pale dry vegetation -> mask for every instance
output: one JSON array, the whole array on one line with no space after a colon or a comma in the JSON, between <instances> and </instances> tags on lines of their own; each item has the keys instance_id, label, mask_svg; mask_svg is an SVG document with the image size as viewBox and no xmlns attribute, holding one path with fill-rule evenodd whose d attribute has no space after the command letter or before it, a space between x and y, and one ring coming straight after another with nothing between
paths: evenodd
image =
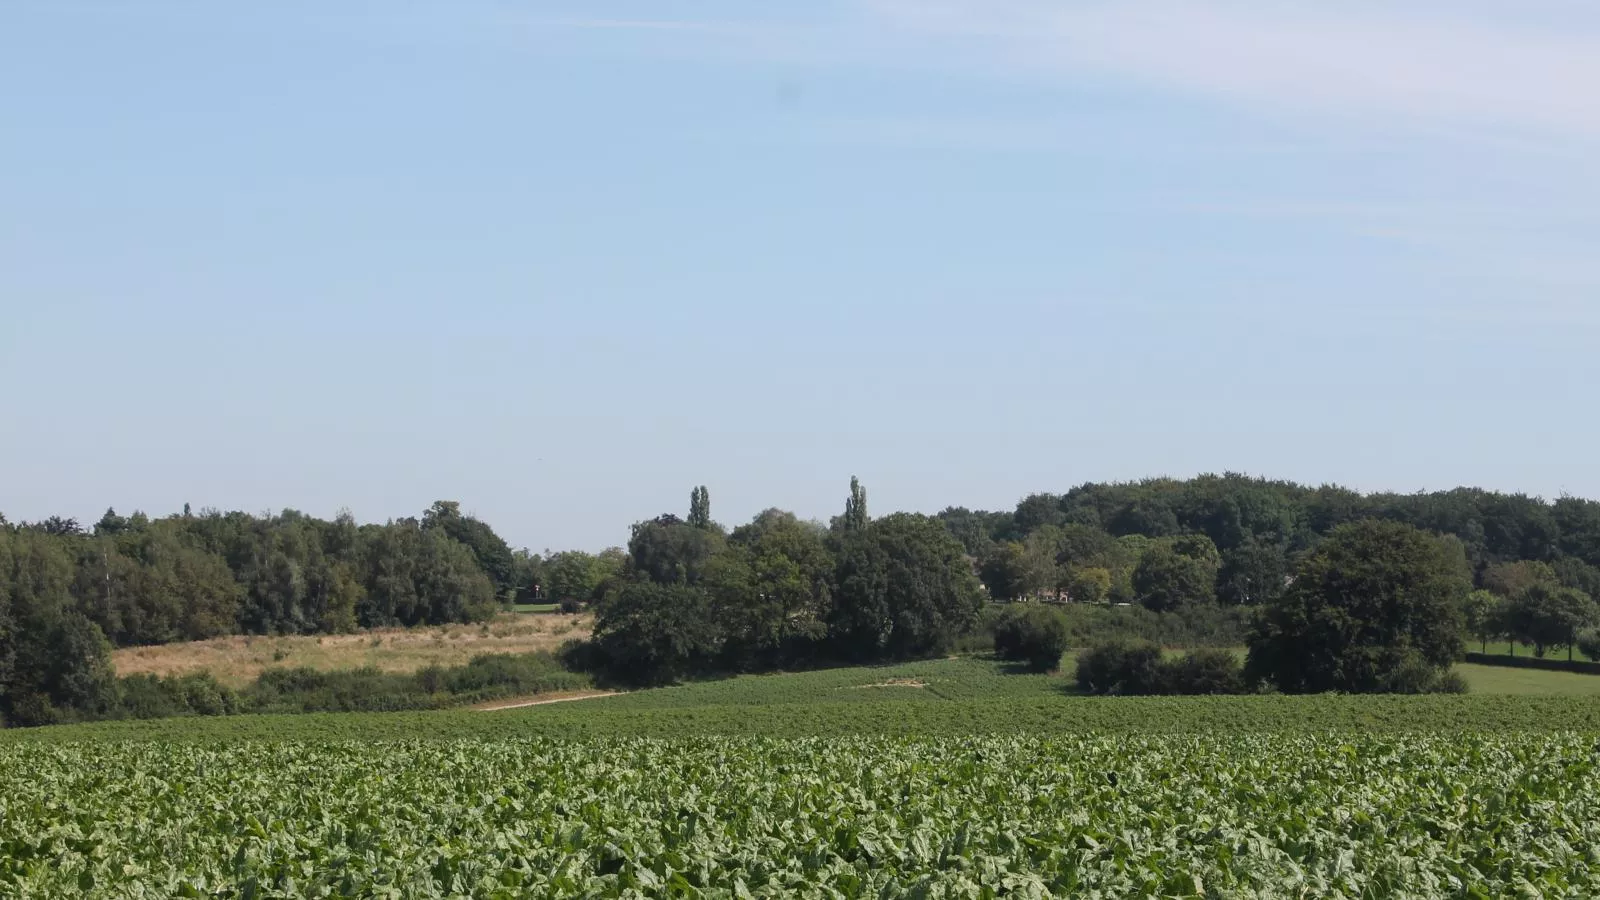
<instances>
[{"instance_id":1,"label":"pale dry vegetation","mask_svg":"<svg viewBox=\"0 0 1600 900\"><path fill-rule=\"evenodd\" d=\"M370 666L391 673L409 673L433 664L444 666L459 665L482 653L525 653L558 648L566 639L588 637L592 623L592 615L506 613L489 623L372 630L348 634L293 636L232 636L196 642L126 648L115 651L112 658L118 675L153 674L160 676L208 671L224 684L238 688L249 684L268 668L308 667L320 670L352 669Z\"/></svg>"}]
</instances>

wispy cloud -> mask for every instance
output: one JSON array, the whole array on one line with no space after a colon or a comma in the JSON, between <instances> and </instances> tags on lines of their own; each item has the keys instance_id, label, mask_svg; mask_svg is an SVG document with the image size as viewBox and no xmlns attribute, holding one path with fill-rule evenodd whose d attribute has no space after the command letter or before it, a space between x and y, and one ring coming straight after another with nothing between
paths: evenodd
<instances>
[{"instance_id":1,"label":"wispy cloud","mask_svg":"<svg viewBox=\"0 0 1600 900\"><path fill-rule=\"evenodd\" d=\"M884 21L898 27L986 45L998 63L1056 72L1110 74L1166 88L1282 111L1344 116L1374 116L1420 124L1534 131L1557 137L1600 139L1600 104L1593 102L1594 86L1600 83L1600 16L1573 6L1533 0L1528 9L1544 8L1548 15L1493 19L1473 5L1434 1L1400 4L1355 0L1327 4L1282 0L1077 0L863 0Z\"/></svg>"}]
</instances>

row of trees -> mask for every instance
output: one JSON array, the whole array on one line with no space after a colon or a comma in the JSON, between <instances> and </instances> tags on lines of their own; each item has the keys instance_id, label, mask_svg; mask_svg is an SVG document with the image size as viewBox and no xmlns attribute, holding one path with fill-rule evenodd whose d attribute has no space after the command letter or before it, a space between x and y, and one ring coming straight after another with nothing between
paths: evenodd
<instances>
[{"instance_id":1,"label":"row of trees","mask_svg":"<svg viewBox=\"0 0 1600 900\"><path fill-rule=\"evenodd\" d=\"M949 508L938 515L976 560L985 585L996 599L1052 598L1088 601L1138 602L1158 610L1191 603L1264 604L1281 597L1297 564L1340 525L1368 519L1397 522L1446 537L1455 544L1476 585L1491 590L1498 573L1522 563L1541 563L1560 587L1600 597L1600 503L1566 496L1555 501L1469 489L1415 495L1363 494L1332 486L1312 487L1225 474L1182 481L1159 479L1126 484L1085 484L1062 495L1036 494L1023 499L1012 513Z\"/></svg>"},{"instance_id":2,"label":"row of trees","mask_svg":"<svg viewBox=\"0 0 1600 900\"><path fill-rule=\"evenodd\" d=\"M1340 525L1371 518L1403 522L1432 533L1453 535L1461 539L1474 566L1527 559L1551 562L1566 556L1600 567L1600 502L1565 496L1552 502L1538 498L1466 488L1419 494L1361 493L1330 485L1315 487L1224 473L1185 480L1153 479L1129 483L1086 483L1063 494L1036 493L1022 500L1012 512L989 512L950 507L940 514L972 555L981 557L991 543L1020 542L1045 526L1088 525L1114 536L1141 535L1153 538L1205 533L1224 554L1250 540L1286 546L1291 552L1305 549Z\"/></svg>"},{"instance_id":3,"label":"row of trees","mask_svg":"<svg viewBox=\"0 0 1600 900\"><path fill-rule=\"evenodd\" d=\"M1463 635L1499 627L1535 642L1538 652L1579 642L1581 629L1596 620L1595 604L1581 591L1561 586L1547 565L1521 562L1493 570L1488 580L1500 593L1472 589L1472 571L1456 541L1395 521L1369 519L1340 525L1300 558L1282 592L1256 609L1244 666L1228 651L1194 652L1180 659L1166 659L1157 644L1116 642L1096 646L1079 657L1078 680L1083 689L1099 693L1238 693L1267 687L1287 693L1410 693L1465 690L1465 684L1449 670L1462 653ZM1042 668L1060 659L1062 634L1055 608L1030 603L999 621L994 644L1002 655Z\"/></svg>"},{"instance_id":4,"label":"row of trees","mask_svg":"<svg viewBox=\"0 0 1600 900\"><path fill-rule=\"evenodd\" d=\"M90 531L65 518L13 525L0 520L0 715L19 721L46 720L55 706L92 713L105 703L111 679L110 647L200 639L234 633L302 633L346 631L362 627L477 621L493 616L501 602L538 577L535 557L511 552L486 524L462 514L455 503L438 502L419 518L358 526L348 514L327 522L290 511L268 516L206 511L153 520L140 514L125 518L110 510Z\"/></svg>"},{"instance_id":5,"label":"row of trees","mask_svg":"<svg viewBox=\"0 0 1600 900\"><path fill-rule=\"evenodd\" d=\"M594 665L614 678L641 683L661 682L700 670L745 671L814 663L823 659L862 661L920 656L941 651L976 619L984 599L966 552L935 517L900 513L873 520L867 514L865 489L853 478L845 512L829 526L803 521L787 511L767 510L730 533L709 518L709 499L703 487L694 490L689 521L670 514L634 525L623 571L604 588L594 627Z\"/></svg>"},{"instance_id":6,"label":"row of trees","mask_svg":"<svg viewBox=\"0 0 1600 900\"><path fill-rule=\"evenodd\" d=\"M539 555L513 550L487 524L439 501L417 518L360 526L347 514L325 521L287 510L274 515L190 511L160 519L108 512L89 529L62 517L13 526L0 516L0 715L42 704L85 706L108 674L105 647L205 638L228 633L304 633L483 619L508 602L540 595L570 604L596 604L596 655L636 680L658 680L701 668L752 669L830 658L864 660L937 652L972 621L984 594L1004 600L1034 597L1138 603L1163 613L1218 602L1272 610L1294 596L1333 534L1357 522L1380 521L1424 533L1457 580L1481 591L1458 604L1469 634L1485 641L1505 635L1532 643L1537 652L1571 647L1594 620L1592 597L1600 596L1600 503L1566 497L1553 501L1467 489L1420 495L1374 494L1225 475L1121 484L1085 484L1062 495L1035 494L1002 514L951 508L934 517L906 514L870 519L864 489L854 478L843 514L824 526L772 509L730 532L711 519L709 491L695 488L686 520L670 515L635 524L626 550Z\"/></svg>"},{"instance_id":7,"label":"row of trees","mask_svg":"<svg viewBox=\"0 0 1600 900\"><path fill-rule=\"evenodd\" d=\"M1543 656L1551 650L1566 650L1569 660L1587 637L1592 646L1583 648L1586 654L1595 657L1600 653L1590 653L1600 627L1600 605L1590 593L1567 585L1552 567L1545 563L1525 561L1492 567L1482 578L1485 587L1468 594L1463 607L1466 633L1480 642L1480 649L1486 649L1489 641L1510 640L1514 652L1516 642L1531 646L1536 656Z\"/></svg>"}]
</instances>

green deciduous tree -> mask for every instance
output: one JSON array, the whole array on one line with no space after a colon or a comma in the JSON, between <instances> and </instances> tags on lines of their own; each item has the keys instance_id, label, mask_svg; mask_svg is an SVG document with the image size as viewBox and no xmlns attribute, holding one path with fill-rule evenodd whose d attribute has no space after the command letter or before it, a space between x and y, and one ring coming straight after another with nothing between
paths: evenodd
<instances>
[{"instance_id":1,"label":"green deciduous tree","mask_svg":"<svg viewBox=\"0 0 1600 900\"><path fill-rule=\"evenodd\" d=\"M720 653L721 640L709 593L703 588L680 583L654 583L643 579L628 582L598 605L593 637L610 676L623 681L641 684L664 684L697 670Z\"/></svg>"},{"instance_id":2,"label":"green deciduous tree","mask_svg":"<svg viewBox=\"0 0 1600 900\"><path fill-rule=\"evenodd\" d=\"M831 605L830 581L834 562L826 547L824 529L781 510L769 509L734 531L709 580L722 626L725 657L733 668L758 668L811 658L826 633L826 618Z\"/></svg>"},{"instance_id":3,"label":"green deciduous tree","mask_svg":"<svg viewBox=\"0 0 1600 900\"><path fill-rule=\"evenodd\" d=\"M866 492L856 476L852 476L850 484L850 491L841 525L845 530L860 531L866 528L870 520L868 514Z\"/></svg>"},{"instance_id":4,"label":"green deciduous tree","mask_svg":"<svg viewBox=\"0 0 1600 900\"><path fill-rule=\"evenodd\" d=\"M1435 683L1462 652L1460 608L1469 586L1437 539L1404 523L1368 520L1339 527L1297 566L1293 583L1282 598L1266 606L1250 634L1248 672L1290 694L1339 690L1358 693L1429 689L1428 680L1415 677L1416 671L1431 672Z\"/></svg>"},{"instance_id":5,"label":"green deciduous tree","mask_svg":"<svg viewBox=\"0 0 1600 900\"><path fill-rule=\"evenodd\" d=\"M1463 633L1480 641L1480 650L1486 650L1487 642L1504 634L1506 626L1506 600L1488 590L1475 590L1464 596L1462 607Z\"/></svg>"},{"instance_id":6,"label":"green deciduous tree","mask_svg":"<svg viewBox=\"0 0 1600 900\"><path fill-rule=\"evenodd\" d=\"M725 536L716 528L697 528L669 514L634 525L628 547L630 571L659 584L698 584L703 580L710 562L725 545Z\"/></svg>"},{"instance_id":7,"label":"green deciduous tree","mask_svg":"<svg viewBox=\"0 0 1600 900\"><path fill-rule=\"evenodd\" d=\"M1066 588L1069 600L1076 603L1103 603L1109 598L1112 585L1112 574L1108 569L1099 567L1069 569L1066 579Z\"/></svg>"},{"instance_id":8,"label":"green deciduous tree","mask_svg":"<svg viewBox=\"0 0 1600 900\"><path fill-rule=\"evenodd\" d=\"M1118 558L1117 539L1097 527L1076 523L1068 523L1060 528L1057 543L1056 563L1065 568L1082 568L1097 567L1109 570L1116 567Z\"/></svg>"},{"instance_id":9,"label":"green deciduous tree","mask_svg":"<svg viewBox=\"0 0 1600 900\"><path fill-rule=\"evenodd\" d=\"M545 581L543 586L546 598L553 602L574 601L578 603L589 603L599 598L601 588L609 575L603 562L595 555L581 551L564 551L550 555L545 564Z\"/></svg>"},{"instance_id":10,"label":"green deciduous tree","mask_svg":"<svg viewBox=\"0 0 1600 900\"><path fill-rule=\"evenodd\" d=\"M702 485L692 490L688 524L693 527L707 530L712 524L708 487Z\"/></svg>"},{"instance_id":11,"label":"green deciduous tree","mask_svg":"<svg viewBox=\"0 0 1600 900\"><path fill-rule=\"evenodd\" d=\"M1534 646L1535 655L1541 657L1551 649L1567 648L1570 654L1579 633L1596 624L1600 617L1593 600L1586 594L1571 588L1553 587L1543 582L1533 582L1509 600L1505 614L1506 628L1512 638Z\"/></svg>"},{"instance_id":12,"label":"green deciduous tree","mask_svg":"<svg viewBox=\"0 0 1600 900\"><path fill-rule=\"evenodd\" d=\"M1171 611L1184 606L1214 601L1217 567L1211 555L1215 553L1215 546L1209 546L1210 553L1204 553L1198 545L1188 545L1195 555L1182 552L1172 544L1164 542L1154 545L1144 553L1132 574L1132 587L1138 602L1155 612ZM1207 546L1211 543L1202 537Z\"/></svg>"},{"instance_id":13,"label":"green deciduous tree","mask_svg":"<svg viewBox=\"0 0 1600 900\"><path fill-rule=\"evenodd\" d=\"M1019 542L1009 541L993 545L979 564L978 573L982 583L993 599L1008 602L1026 597L1027 589L1023 546Z\"/></svg>"},{"instance_id":14,"label":"green deciduous tree","mask_svg":"<svg viewBox=\"0 0 1600 900\"><path fill-rule=\"evenodd\" d=\"M1274 602L1286 591L1289 568L1288 554L1284 545L1271 540L1260 539L1251 534L1223 554L1217 581L1217 595L1221 602L1237 605L1255 605Z\"/></svg>"},{"instance_id":15,"label":"green deciduous tree","mask_svg":"<svg viewBox=\"0 0 1600 900\"><path fill-rule=\"evenodd\" d=\"M115 698L115 683L110 661L110 645L98 627L74 608L71 588L75 574L74 560L62 538L78 533L0 530L0 715L8 722L25 725L50 724L63 711L91 715L105 711Z\"/></svg>"},{"instance_id":16,"label":"green deciduous tree","mask_svg":"<svg viewBox=\"0 0 1600 900\"><path fill-rule=\"evenodd\" d=\"M497 596L505 600L513 599L516 589L516 563L512 549L488 524L476 518L461 514L459 502L449 501L437 501L424 513L423 529L441 529L446 535L468 547L472 552L478 565L490 578Z\"/></svg>"},{"instance_id":17,"label":"green deciduous tree","mask_svg":"<svg viewBox=\"0 0 1600 900\"><path fill-rule=\"evenodd\" d=\"M839 654L858 659L910 657L943 651L958 632L974 621L982 603L981 592L961 547L935 518L899 512L870 523L867 528L840 535L835 551L834 601L829 620L829 638Z\"/></svg>"},{"instance_id":18,"label":"green deciduous tree","mask_svg":"<svg viewBox=\"0 0 1600 900\"><path fill-rule=\"evenodd\" d=\"M1502 597L1509 598L1516 596L1537 584L1553 587L1560 586L1560 581L1553 568L1544 562L1534 561L1520 561L1493 565L1485 568L1480 578L1483 588Z\"/></svg>"}]
</instances>

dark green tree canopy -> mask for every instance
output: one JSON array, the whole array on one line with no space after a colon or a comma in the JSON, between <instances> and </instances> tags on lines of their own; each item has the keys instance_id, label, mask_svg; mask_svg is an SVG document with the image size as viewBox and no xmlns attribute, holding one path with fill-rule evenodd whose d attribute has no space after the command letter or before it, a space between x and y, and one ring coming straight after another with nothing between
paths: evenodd
<instances>
[{"instance_id":1,"label":"dark green tree canopy","mask_svg":"<svg viewBox=\"0 0 1600 900\"><path fill-rule=\"evenodd\" d=\"M837 651L851 658L903 658L941 651L957 633L975 619L982 603L981 590L961 547L935 518L898 512L870 523L865 529L844 534L835 550L834 602L829 625Z\"/></svg>"},{"instance_id":2,"label":"dark green tree canopy","mask_svg":"<svg viewBox=\"0 0 1600 900\"><path fill-rule=\"evenodd\" d=\"M831 604L832 557L825 544L825 529L779 510L766 510L749 523L734 530L727 549L707 578L724 636L724 666L738 670L757 669L811 658L826 633L826 620Z\"/></svg>"},{"instance_id":3,"label":"dark green tree canopy","mask_svg":"<svg viewBox=\"0 0 1600 900\"><path fill-rule=\"evenodd\" d=\"M645 580L631 580L603 601L597 611L593 636L609 676L633 684L663 684L691 673L721 652L721 639L713 613L710 595L702 588L680 583L655 583Z\"/></svg>"},{"instance_id":4,"label":"dark green tree canopy","mask_svg":"<svg viewBox=\"0 0 1600 900\"><path fill-rule=\"evenodd\" d=\"M726 539L719 529L711 528L698 528L670 514L633 525L628 549L630 571L657 584L683 584L696 585L701 582L712 559L723 548Z\"/></svg>"},{"instance_id":5,"label":"dark green tree canopy","mask_svg":"<svg viewBox=\"0 0 1600 900\"><path fill-rule=\"evenodd\" d=\"M708 529L712 527L712 523L708 488L702 485L692 490L688 524L695 528Z\"/></svg>"},{"instance_id":6,"label":"dark green tree canopy","mask_svg":"<svg viewBox=\"0 0 1600 900\"><path fill-rule=\"evenodd\" d=\"M1217 598L1224 603L1250 606L1271 603L1279 599L1287 588L1290 565L1288 552L1283 544L1259 538L1253 534L1223 554L1218 574Z\"/></svg>"},{"instance_id":7,"label":"dark green tree canopy","mask_svg":"<svg viewBox=\"0 0 1600 900\"><path fill-rule=\"evenodd\" d=\"M1438 539L1413 527L1395 522L1367 520L1339 527L1296 568L1293 583L1282 598L1265 607L1249 639L1248 672L1290 693L1334 691L1381 692L1397 689L1396 674L1420 665L1442 673L1462 653L1461 606L1469 586Z\"/></svg>"},{"instance_id":8,"label":"dark green tree canopy","mask_svg":"<svg viewBox=\"0 0 1600 900\"><path fill-rule=\"evenodd\" d=\"M1515 639L1534 646L1536 656L1542 656L1551 649L1573 648L1580 633L1600 623L1600 611L1589 595L1575 589L1556 586L1542 580L1527 585L1508 601L1504 611L1505 630Z\"/></svg>"},{"instance_id":9,"label":"dark green tree canopy","mask_svg":"<svg viewBox=\"0 0 1600 900\"><path fill-rule=\"evenodd\" d=\"M848 498L842 524L846 530L859 531L864 530L869 522L865 489L860 483L858 477L852 476L850 484L850 494Z\"/></svg>"},{"instance_id":10,"label":"dark green tree canopy","mask_svg":"<svg viewBox=\"0 0 1600 900\"><path fill-rule=\"evenodd\" d=\"M515 592L516 585L514 556L511 548L490 526L481 520L461 514L459 503L452 501L438 501L424 514L423 527L427 529L437 529L470 549L479 565L492 581L496 595L508 598Z\"/></svg>"},{"instance_id":11,"label":"dark green tree canopy","mask_svg":"<svg viewBox=\"0 0 1600 900\"><path fill-rule=\"evenodd\" d=\"M1132 573L1132 586L1138 602L1155 612L1171 611L1184 606L1215 601L1216 578L1219 564L1216 558L1216 549L1207 538L1199 535L1197 539L1185 538L1157 543L1145 551Z\"/></svg>"}]
</instances>

